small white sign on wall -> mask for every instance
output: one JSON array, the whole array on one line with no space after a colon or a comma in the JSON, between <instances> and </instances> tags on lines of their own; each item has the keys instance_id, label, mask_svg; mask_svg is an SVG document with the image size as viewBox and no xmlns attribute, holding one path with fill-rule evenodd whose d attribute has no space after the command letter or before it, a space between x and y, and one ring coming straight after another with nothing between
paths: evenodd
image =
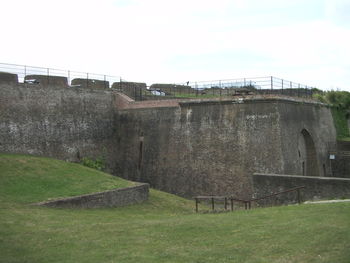
<instances>
[{"instance_id":1,"label":"small white sign on wall","mask_svg":"<svg viewBox=\"0 0 350 263\"><path fill-rule=\"evenodd\" d=\"M330 160L334 160L335 159L335 155L334 154L330 154L329 157Z\"/></svg>"}]
</instances>

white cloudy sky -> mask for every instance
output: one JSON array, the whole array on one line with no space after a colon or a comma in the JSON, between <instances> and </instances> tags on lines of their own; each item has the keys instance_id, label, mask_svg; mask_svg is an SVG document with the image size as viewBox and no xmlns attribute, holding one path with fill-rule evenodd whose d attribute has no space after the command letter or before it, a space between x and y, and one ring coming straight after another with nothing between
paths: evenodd
<instances>
[{"instance_id":1,"label":"white cloudy sky","mask_svg":"<svg viewBox=\"0 0 350 263\"><path fill-rule=\"evenodd\" d=\"M1 17L0 62L68 69L120 76L124 79L132 81L143 81L151 84L157 82L179 82L259 76L274 76L325 89L341 89L350 91L350 0L211 0L176 0L172 1L160 0L64 0L56 1L34 0L1 1Z\"/></svg>"}]
</instances>

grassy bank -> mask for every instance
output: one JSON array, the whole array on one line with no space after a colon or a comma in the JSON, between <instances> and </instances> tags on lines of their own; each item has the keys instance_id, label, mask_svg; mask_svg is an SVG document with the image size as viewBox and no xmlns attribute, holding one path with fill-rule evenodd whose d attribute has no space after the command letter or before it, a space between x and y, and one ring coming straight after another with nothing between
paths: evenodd
<instances>
[{"instance_id":1,"label":"grassy bank","mask_svg":"<svg viewBox=\"0 0 350 263\"><path fill-rule=\"evenodd\" d=\"M72 196L105 190L124 187L133 185L133 183L117 177L113 177L102 172L76 164L48 158L40 158L31 156L17 155L10 155L0 154L0 185L1 189L0 194L0 198L4 201L12 201L20 203L31 203L54 198Z\"/></svg>"},{"instance_id":2,"label":"grassy bank","mask_svg":"<svg viewBox=\"0 0 350 263\"><path fill-rule=\"evenodd\" d=\"M55 160L21 156L0 155L0 262L349 262L350 254L350 204L346 203L277 207L217 214L194 214L194 202L151 189L149 201L143 204L111 209L57 209L30 206L29 203L55 197L91 191L107 190L115 186L120 187L131 183L88 168ZM56 177L51 171L55 170Z\"/></svg>"}]
</instances>

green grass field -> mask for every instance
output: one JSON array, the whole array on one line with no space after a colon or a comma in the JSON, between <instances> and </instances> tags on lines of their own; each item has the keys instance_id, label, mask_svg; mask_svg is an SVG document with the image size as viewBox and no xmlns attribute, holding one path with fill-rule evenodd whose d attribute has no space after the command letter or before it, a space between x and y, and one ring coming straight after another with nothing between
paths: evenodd
<instances>
[{"instance_id":1,"label":"green grass field","mask_svg":"<svg viewBox=\"0 0 350 263\"><path fill-rule=\"evenodd\" d=\"M79 165L51 159L25 156L0 154L0 262L350 262L350 203L345 203L291 206L255 209L248 211L242 210L228 213L210 214L194 214L194 202L155 190L150 190L150 200L143 204L119 208L99 209L58 209L32 206L31 203L57 197L69 196L131 185L132 183Z\"/></svg>"}]
</instances>

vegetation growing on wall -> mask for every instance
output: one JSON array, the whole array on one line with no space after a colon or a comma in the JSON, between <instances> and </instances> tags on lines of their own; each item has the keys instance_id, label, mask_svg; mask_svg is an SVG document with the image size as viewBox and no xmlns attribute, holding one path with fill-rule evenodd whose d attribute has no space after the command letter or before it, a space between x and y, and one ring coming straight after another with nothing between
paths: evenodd
<instances>
[{"instance_id":1,"label":"vegetation growing on wall","mask_svg":"<svg viewBox=\"0 0 350 263\"><path fill-rule=\"evenodd\" d=\"M348 120L350 117L350 93L345 91L333 91L323 92L318 90L314 93L314 97L321 102L329 104L332 106L332 113L335 126L337 133L337 138L340 140L350 140L350 135L348 125Z\"/></svg>"},{"instance_id":2,"label":"vegetation growing on wall","mask_svg":"<svg viewBox=\"0 0 350 263\"><path fill-rule=\"evenodd\" d=\"M340 140L350 140L350 138L347 120L346 116L348 113L346 110L333 107L332 110L332 114L333 118L337 133L337 138Z\"/></svg>"}]
</instances>

